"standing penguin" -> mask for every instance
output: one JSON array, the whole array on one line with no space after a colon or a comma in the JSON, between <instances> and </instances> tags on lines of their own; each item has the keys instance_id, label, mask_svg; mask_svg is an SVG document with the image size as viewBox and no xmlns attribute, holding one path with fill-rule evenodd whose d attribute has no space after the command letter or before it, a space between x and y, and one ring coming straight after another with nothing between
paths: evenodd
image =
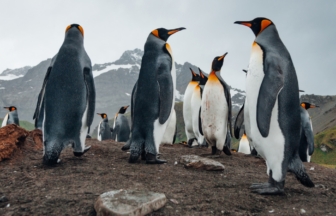
<instances>
[{"instance_id":1,"label":"standing penguin","mask_svg":"<svg viewBox=\"0 0 336 216\"><path fill-rule=\"evenodd\" d=\"M232 108L231 103L230 88L225 82L220 75L220 72L224 61L224 57L228 54L227 53L222 56L217 57L213 59L212 65L211 72L205 85L202 97L201 113L201 117L202 127L203 134L208 144L212 146L212 154L215 154L218 150L222 151L223 150L226 155L231 155L230 148L231 136L227 133L228 129L231 134L231 110Z\"/></svg>"},{"instance_id":2,"label":"standing penguin","mask_svg":"<svg viewBox=\"0 0 336 216\"><path fill-rule=\"evenodd\" d=\"M17 109L15 106L12 106L8 107L4 107L4 108L9 110L9 112L8 112L3 120L1 128L2 127L3 127L10 124L14 124L13 123L19 126L20 126L19 121Z\"/></svg>"},{"instance_id":3,"label":"standing penguin","mask_svg":"<svg viewBox=\"0 0 336 216\"><path fill-rule=\"evenodd\" d=\"M306 102L302 102L300 107L301 119L301 131L299 151L299 155L302 162L310 162L311 155L313 154L314 150L314 137L311 119L307 110L310 108L319 107Z\"/></svg>"},{"instance_id":4,"label":"standing penguin","mask_svg":"<svg viewBox=\"0 0 336 216\"><path fill-rule=\"evenodd\" d=\"M150 33L145 44L143 56L138 80L134 96L135 98L132 128L131 147L130 145L131 152L129 162L134 164L141 154L146 159L146 163L153 164L166 162L157 158L158 149L167 126L170 116L174 109L175 100L176 78L176 72L175 65L171 49L169 45L166 41L171 35L186 28L168 30L163 28L159 28Z\"/></svg>"},{"instance_id":5,"label":"standing penguin","mask_svg":"<svg viewBox=\"0 0 336 216\"><path fill-rule=\"evenodd\" d=\"M244 121L245 127L248 137L252 140L255 147L259 154L265 159L270 180L266 183L261 183L253 184L250 188L255 190L258 194L280 194L284 192L285 179L287 171L293 172L298 180L304 185L308 187L314 187L313 183L310 179L299 157L298 152L300 133L300 115L298 85L295 69L289 53L281 40L274 24L271 20L264 18L256 18L251 21L238 21L234 23L250 27L256 37L252 49L246 80L246 100L244 106Z\"/></svg>"},{"instance_id":6,"label":"standing penguin","mask_svg":"<svg viewBox=\"0 0 336 216\"><path fill-rule=\"evenodd\" d=\"M118 112L115 116L112 131L113 129L112 135L112 139L118 142L125 142L129 139L130 135L130 127L127 119L124 115L126 111L129 106L125 106L127 107L121 107Z\"/></svg>"},{"instance_id":7,"label":"standing penguin","mask_svg":"<svg viewBox=\"0 0 336 216\"><path fill-rule=\"evenodd\" d=\"M251 154L251 150L250 147L249 142L245 133L244 133L240 141L238 149L238 152L246 154Z\"/></svg>"},{"instance_id":8,"label":"standing penguin","mask_svg":"<svg viewBox=\"0 0 336 216\"><path fill-rule=\"evenodd\" d=\"M185 127L185 131L187 138L187 142L189 146L192 146L197 145L196 135L194 134L192 116L192 96L195 88L199 83L200 78L198 74L194 73L194 71L190 68L192 76L192 79L188 85L185 91L183 103L183 115Z\"/></svg>"},{"instance_id":9,"label":"standing penguin","mask_svg":"<svg viewBox=\"0 0 336 216\"><path fill-rule=\"evenodd\" d=\"M64 41L58 53L52 60L46 74L38 100L34 116L35 122L35 126L43 118L42 125L44 149L43 159L43 163L50 165L57 163L58 158L61 152L68 144L72 144L75 156L82 156L91 146L85 147L85 139L89 128L93 121L95 106L95 89L92 71L91 61L84 48L83 39L84 41L84 34L83 29L80 25L72 24L66 28Z\"/></svg>"},{"instance_id":10,"label":"standing penguin","mask_svg":"<svg viewBox=\"0 0 336 216\"><path fill-rule=\"evenodd\" d=\"M199 84L197 84L193 91L193 92L190 105L192 117L192 122L193 132L197 140L198 144L198 145L206 147L206 142L203 135L202 129L200 111L201 113L202 96L203 90L206 83L208 79L202 72L199 68L200 75L199 76ZM194 147L194 144L190 145Z\"/></svg>"},{"instance_id":11,"label":"standing penguin","mask_svg":"<svg viewBox=\"0 0 336 216\"><path fill-rule=\"evenodd\" d=\"M175 142L177 130L176 123L176 114L175 109L174 109L169 119L169 123L168 124L165 132L162 139L161 144L174 144Z\"/></svg>"},{"instance_id":12,"label":"standing penguin","mask_svg":"<svg viewBox=\"0 0 336 216\"><path fill-rule=\"evenodd\" d=\"M105 113L96 113L102 117L102 120L100 122L98 126L98 130L97 139L100 141L107 140L112 138L111 131L109 124L108 117Z\"/></svg>"}]
</instances>

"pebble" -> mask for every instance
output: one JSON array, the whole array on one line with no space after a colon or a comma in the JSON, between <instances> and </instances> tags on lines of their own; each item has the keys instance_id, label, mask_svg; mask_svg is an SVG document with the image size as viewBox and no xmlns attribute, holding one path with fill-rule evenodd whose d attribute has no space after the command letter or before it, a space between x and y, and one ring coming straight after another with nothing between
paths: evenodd
<instances>
[{"instance_id":1,"label":"pebble","mask_svg":"<svg viewBox=\"0 0 336 216\"><path fill-rule=\"evenodd\" d=\"M9 201L7 197L3 196L0 198L0 202L5 202Z\"/></svg>"},{"instance_id":2,"label":"pebble","mask_svg":"<svg viewBox=\"0 0 336 216\"><path fill-rule=\"evenodd\" d=\"M310 170L314 170L314 167L311 167Z\"/></svg>"},{"instance_id":3,"label":"pebble","mask_svg":"<svg viewBox=\"0 0 336 216\"><path fill-rule=\"evenodd\" d=\"M301 213L305 213L307 212L303 209L301 209L300 211Z\"/></svg>"},{"instance_id":4,"label":"pebble","mask_svg":"<svg viewBox=\"0 0 336 216\"><path fill-rule=\"evenodd\" d=\"M17 171L14 171L15 174Z\"/></svg>"},{"instance_id":5,"label":"pebble","mask_svg":"<svg viewBox=\"0 0 336 216\"><path fill-rule=\"evenodd\" d=\"M179 162L175 161L174 165L177 165L178 163Z\"/></svg>"},{"instance_id":6,"label":"pebble","mask_svg":"<svg viewBox=\"0 0 336 216\"><path fill-rule=\"evenodd\" d=\"M175 204L179 204L179 202L175 199L171 199L169 200Z\"/></svg>"},{"instance_id":7,"label":"pebble","mask_svg":"<svg viewBox=\"0 0 336 216\"><path fill-rule=\"evenodd\" d=\"M7 208L10 207L10 204L7 204L6 206Z\"/></svg>"},{"instance_id":8,"label":"pebble","mask_svg":"<svg viewBox=\"0 0 336 216\"><path fill-rule=\"evenodd\" d=\"M61 159L59 159L58 158L57 163L60 163L61 161Z\"/></svg>"},{"instance_id":9,"label":"pebble","mask_svg":"<svg viewBox=\"0 0 336 216\"><path fill-rule=\"evenodd\" d=\"M269 210L269 213L273 213L274 211L275 210L271 210L270 212Z\"/></svg>"}]
</instances>

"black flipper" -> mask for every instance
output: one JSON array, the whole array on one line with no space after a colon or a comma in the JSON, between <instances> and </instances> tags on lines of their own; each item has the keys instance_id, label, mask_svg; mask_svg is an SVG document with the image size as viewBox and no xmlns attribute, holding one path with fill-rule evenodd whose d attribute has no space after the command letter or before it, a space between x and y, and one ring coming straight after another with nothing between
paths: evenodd
<instances>
[{"instance_id":1,"label":"black flipper","mask_svg":"<svg viewBox=\"0 0 336 216\"><path fill-rule=\"evenodd\" d=\"M135 96L136 94L138 81L137 81L134 86L132 91L131 102L131 122L132 120L131 125L131 132L133 129L134 113Z\"/></svg>"},{"instance_id":2,"label":"black flipper","mask_svg":"<svg viewBox=\"0 0 336 216\"><path fill-rule=\"evenodd\" d=\"M244 122L244 103L243 105L238 113L234 126L234 135L236 139L239 139L240 132L242 125Z\"/></svg>"},{"instance_id":3,"label":"black flipper","mask_svg":"<svg viewBox=\"0 0 336 216\"><path fill-rule=\"evenodd\" d=\"M96 95L94 81L91 68L85 67L83 72L84 74L84 80L86 85L87 93L88 106L87 117L87 126L90 127L93 121L95 108L95 103Z\"/></svg>"},{"instance_id":4,"label":"black flipper","mask_svg":"<svg viewBox=\"0 0 336 216\"><path fill-rule=\"evenodd\" d=\"M215 74L221 83L224 89L225 96L226 98L229 110L228 117L228 129L229 127L231 137L233 136L232 133L232 104L231 99L230 88L222 78L220 75L221 74Z\"/></svg>"},{"instance_id":5,"label":"black flipper","mask_svg":"<svg viewBox=\"0 0 336 216\"><path fill-rule=\"evenodd\" d=\"M117 141L116 139L120 129L120 125L116 122L115 123L115 127L113 128L112 137L111 139ZM116 118L115 121L117 120Z\"/></svg>"},{"instance_id":6,"label":"black flipper","mask_svg":"<svg viewBox=\"0 0 336 216\"><path fill-rule=\"evenodd\" d=\"M230 150L231 148L231 137L229 131L230 130L227 130L226 141L225 142L225 146L227 146Z\"/></svg>"},{"instance_id":7,"label":"black flipper","mask_svg":"<svg viewBox=\"0 0 336 216\"><path fill-rule=\"evenodd\" d=\"M44 102L44 98L45 88L51 71L52 67L49 67L47 70L42 86L41 90L39 94L37 103L35 111L33 118L34 120L35 118L35 128L37 128L40 115L40 110L41 112L42 105Z\"/></svg>"},{"instance_id":8,"label":"black flipper","mask_svg":"<svg viewBox=\"0 0 336 216\"><path fill-rule=\"evenodd\" d=\"M204 136L203 133L202 128L201 115L201 108L200 106L199 115L199 123L198 121L199 125L198 123L199 129L199 131L202 136Z\"/></svg>"},{"instance_id":9,"label":"black flipper","mask_svg":"<svg viewBox=\"0 0 336 216\"><path fill-rule=\"evenodd\" d=\"M298 181L300 181L301 184L307 187L313 187L315 186L313 182L311 180L309 176L306 172L305 168L298 154L299 153L296 153L292 160L289 163L288 167L288 171L294 173Z\"/></svg>"},{"instance_id":10,"label":"black flipper","mask_svg":"<svg viewBox=\"0 0 336 216\"><path fill-rule=\"evenodd\" d=\"M173 87L173 81L171 76L171 72L169 71L172 69L165 64L161 64L158 70L157 75L158 73L157 80L159 85L160 93L159 91L160 99L160 105L159 122L160 124L164 124L168 119L170 115L172 109L173 97L174 90Z\"/></svg>"},{"instance_id":11,"label":"black flipper","mask_svg":"<svg viewBox=\"0 0 336 216\"><path fill-rule=\"evenodd\" d=\"M261 84L258 97L257 106L257 124L260 132L263 137L267 137L269 133L271 117L272 111L279 93L282 88L284 84L284 80L283 73L280 66L278 66L277 61L281 62L283 60L272 57L273 58L267 58L265 51L264 54L264 71L265 75Z\"/></svg>"}]
</instances>

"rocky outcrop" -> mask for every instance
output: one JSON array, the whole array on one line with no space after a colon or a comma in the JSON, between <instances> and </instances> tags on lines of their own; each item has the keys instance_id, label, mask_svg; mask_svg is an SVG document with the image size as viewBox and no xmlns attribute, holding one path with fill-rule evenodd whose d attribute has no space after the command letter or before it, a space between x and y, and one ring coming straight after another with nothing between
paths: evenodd
<instances>
[{"instance_id":1,"label":"rocky outcrop","mask_svg":"<svg viewBox=\"0 0 336 216\"><path fill-rule=\"evenodd\" d=\"M332 149L328 146L324 144L321 144L320 146L320 150L323 152L327 153L331 151Z\"/></svg>"},{"instance_id":2,"label":"rocky outcrop","mask_svg":"<svg viewBox=\"0 0 336 216\"><path fill-rule=\"evenodd\" d=\"M224 165L216 161L211 159L205 158L195 155L185 155L180 157L180 163L184 164L185 168L189 168L200 169L210 171L218 171L223 170L225 169Z\"/></svg>"},{"instance_id":3,"label":"rocky outcrop","mask_svg":"<svg viewBox=\"0 0 336 216\"><path fill-rule=\"evenodd\" d=\"M121 190L117 190L115 191L111 191L101 194L95 204L94 207L98 216L108 216L113 215L124 216L128 215L141 216L149 214L154 211L156 211L161 208L166 204L167 200L165 195L161 193L156 193L148 191Z\"/></svg>"}]
</instances>

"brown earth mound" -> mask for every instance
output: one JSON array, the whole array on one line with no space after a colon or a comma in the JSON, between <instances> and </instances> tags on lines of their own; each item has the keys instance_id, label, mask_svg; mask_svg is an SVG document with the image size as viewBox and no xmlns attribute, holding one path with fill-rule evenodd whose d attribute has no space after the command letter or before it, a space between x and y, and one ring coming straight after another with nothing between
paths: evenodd
<instances>
[{"instance_id":1,"label":"brown earth mound","mask_svg":"<svg viewBox=\"0 0 336 216\"><path fill-rule=\"evenodd\" d=\"M221 155L213 157L210 149L190 149L179 144L161 146L162 159L168 160L168 164L160 165L148 165L139 160L136 164L128 164L129 153L120 151L123 144L109 140L101 142L94 139L87 139L86 145L92 145L91 149L83 156L79 158L73 156L72 148L66 148L61 155L61 162L53 167L42 166L42 149L28 148L28 146L35 146L33 138L27 137L21 156L15 160L11 159L0 162L0 198L5 195L10 201L0 202L0 215L95 215L94 205L99 195L107 191L123 189L146 190L165 194L169 201L163 208L150 215L267 215L271 213L275 215L299 215L303 213L307 215L336 215L336 170L323 167L313 163L304 163L312 180L318 186L314 188L307 188L301 185L291 173L286 176L285 194L275 196L264 196L253 193L248 189L252 183L266 182L268 178L264 161L253 157L247 157L240 153L232 153L232 156ZM188 169L178 162L181 156L191 154L213 159L225 165L225 171L211 171Z\"/></svg>"}]
</instances>

